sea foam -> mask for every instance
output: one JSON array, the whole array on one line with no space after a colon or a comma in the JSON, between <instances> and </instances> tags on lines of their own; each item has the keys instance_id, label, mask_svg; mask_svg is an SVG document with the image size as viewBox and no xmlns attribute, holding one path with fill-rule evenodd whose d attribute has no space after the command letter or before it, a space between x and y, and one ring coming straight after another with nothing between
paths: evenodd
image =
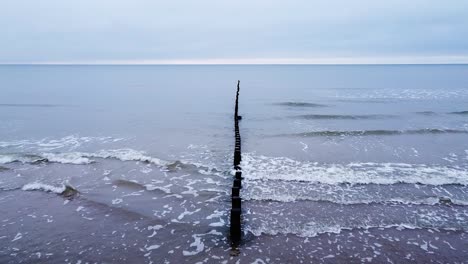
<instances>
[{"instance_id":1,"label":"sea foam","mask_svg":"<svg viewBox=\"0 0 468 264\"><path fill-rule=\"evenodd\" d=\"M463 185L468 185L468 171L464 168L456 166L447 166L420 164L394 163L359 163L337 164L328 164L313 162L303 162L284 157L270 157L252 154L253 153L245 153L242 158L243 175L248 180L263 180L301 181L331 184L340 184L344 183L357 184L385 184L408 183L417 183L433 185L458 184Z\"/></svg>"},{"instance_id":2,"label":"sea foam","mask_svg":"<svg viewBox=\"0 0 468 264\"><path fill-rule=\"evenodd\" d=\"M37 182L33 183L31 183L27 184L22 187L22 190L27 191L31 191L38 190L47 192L51 192L59 194L63 193L66 189L66 187L65 185L55 186Z\"/></svg>"},{"instance_id":3,"label":"sea foam","mask_svg":"<svg viewBox=\"0 0 468 264\"><path fill-rule=\"evenodd\" d=\"M117 159L123 161L137 161L146 162L161 166L169 165L169 162L147 155L145 152L131 149L117 149L113 150L101 150L95 153L79 152L55 153L50 153L46 152L38 154L6 154L0 155L0 164L4 164L16 162L26 163L45 162L49 162L67 164L73 164L77 165L84 164L89 164L94 162L93 158L110 159Z\"/></svg>"}]
</instances>

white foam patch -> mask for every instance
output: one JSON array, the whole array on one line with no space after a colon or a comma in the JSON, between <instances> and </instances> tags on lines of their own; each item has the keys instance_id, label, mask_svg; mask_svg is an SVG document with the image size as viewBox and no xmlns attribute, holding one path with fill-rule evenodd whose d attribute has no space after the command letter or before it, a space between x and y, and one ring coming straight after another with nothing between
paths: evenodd
<instances>
[{"instance_id":1,"label":"white foam patch","mask_svg":"<svg viewBox=\"0 0 468 264\"><path fill-rule=\"evenodd\" d=\"M147 229L150 230L159 230L163 228L163 226L161 225L156 225L152 226L148 226Z\"/></svg>"},{"instance_id":2,"label":"white foam patch","mask_svg":"<svg viewBox=\"0 0 468 264\"><path fill-rule=\"evenodd\" d=\"M113 205L115 205L119 204L123 202L123 199L117 198L118 199L113 199L112 202Z\"/></svg>"},{"instance_id":3,"label":"white foam patch","mask_svg":"<svg viewBox=\"0 0 468 264\"><path fill-rule=\"evenodd\" d=\"M201 253L204 249L204 244L201 240L201 236L199 235L195 235L191 236L193 237L195 241L189 245L192 247L195 247L195 250L191 251L185 251L184 249L183 254L185 256L192 256Z\"/></svg>"},{"instance_id":4,"label":"white foam patch","mask_svg":"<svg viewBox=\"0 0 468 264\"><path fill-rule=\"evenodd\" d=\"M185 216L190 215L192 215L202 210L200 209L202 208L199 208L193 211L189 211L184 208L184 212L180 214L177 218L178 220L182 220Z\"/></svg>"},{"instance_id":5,"label":"white foam patch","mask_svg":"<svg viewBox=\"0 0 468 264\"><path fill-rule=\"evenodd\" d=\"M33 183L31 183L27 184L22 187L22 190L29 191L38 190L42 191L51 192L59 194L63 193L66 189L66 187L65 185L57 186L50 185L37 182Z\"/></svg>"},{"instance_id":6,"label":"white foam patch","mask_svg":"<svg viewBox=\"0 0 468 264\"><path fill-rule=\"evenodd\" d=\"M206 219L210 219L217 218L224 216L225 212L223 211L214 210L216 211L212 212L214 213L206 217Z\"/></svg>"},{"instance_id":7,"label":"white foam patch","mask_svg":"<svg viewBox=\"0 0 468 264\"><path fill-rule=\"evenodd\" d=\"M22 233L17 233L17 235L12 239L14 240L10 240L13 242L18 240L22 238L22 236L23 238Z\"/></svg>"},{"instance_id":8,"label":"white foam patch","mask_svg":"<svg viewBox=\"0 0 468 264\"><path fill-rule=\"evenodd\" d=\"M260 156L249 153L245 153L241 165L243 169L243 176L248 180L267 180L302 181L330 184L339 184L343 183L360 184L371 184L419 183L432 185L455 184L468 185L468 171L464 168L456 166L444 166L420 164L392 163L360 163L338 164L321 164L314 162L303 162L284 157L272 157Z\"/></svg>"},{"instance_id":9,"label":"white foam patch","mask_svg":"<svg viewBox=\"0 0 468 264\"><path fill-rule=\"evenodd\" d=\"M152 245L144 248L147 249L145 250L149 251L160 248L160 245Z\"/></svg>"}]
</instances>

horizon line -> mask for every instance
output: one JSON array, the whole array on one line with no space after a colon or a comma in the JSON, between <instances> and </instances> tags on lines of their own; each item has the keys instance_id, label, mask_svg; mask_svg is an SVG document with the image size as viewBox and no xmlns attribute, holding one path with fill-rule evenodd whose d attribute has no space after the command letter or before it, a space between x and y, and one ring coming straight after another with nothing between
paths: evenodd
<instances>
[{"instance_id":1,"label":"horizon line","mask_svg":"<svg viewBox=\"0 0 468 264\"><path fill-rule=\"evenodd\" d=\"M176 64L172 63L104 63L0 63L0 66L393 66L421 66L425 65L429 66L446 65L468 65L468 62L455 62L453 63L208 63L185 63L187 64L179 63Z\"/></svg>"},{"instance_id":2,"label":"horizon line","mask_svg":"<svg viewBox=\"0 0 468 264\"><path fill-rule=\"evenodd\" d=\"M141 60L66 60L44 61L12 61L0 62L0 65L445 65L468 64L468 56L418 56L410 57L394 56L392 57L347 57L325 58L317 58L313 59L307 58L277 58L223 59L219 58L213 59L183 59L161 60L153 60L149 59Z\"/></svg>"}]
</instances>

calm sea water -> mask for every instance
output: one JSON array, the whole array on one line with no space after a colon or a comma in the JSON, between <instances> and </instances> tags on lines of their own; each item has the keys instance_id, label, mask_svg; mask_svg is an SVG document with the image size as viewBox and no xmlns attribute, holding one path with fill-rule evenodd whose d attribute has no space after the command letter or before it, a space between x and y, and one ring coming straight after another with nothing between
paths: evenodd
<instances>
[{"instance_id":1,"label":"calm sea water","mask_svg":"<svg viewBox=\"0 0 468 264\"><path fill-rule=\"evenodd\" d=\"M168 262L242 263L377 262L401 263L406 262L466 262L468 252L468 65L396 66L0 66L0 263ZM238 256L231 251L228 236L232 158L234 137L232 117L237 80L241 81L240 103L242 147L244 240ZM70 185L80 193L71 197L58 195Z\"/></svg>"}]
</instances>

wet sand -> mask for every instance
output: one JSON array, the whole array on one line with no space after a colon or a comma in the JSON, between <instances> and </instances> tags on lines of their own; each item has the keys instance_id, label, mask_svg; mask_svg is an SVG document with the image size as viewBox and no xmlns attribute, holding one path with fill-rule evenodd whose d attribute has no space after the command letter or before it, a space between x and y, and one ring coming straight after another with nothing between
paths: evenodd
<instances>
[{"instance_id":1,"label":"wet sand","mask_svg":"<svg viewBox=\"0 0 468 264\"><path fill-rule=\"evenodd\" d=\"M209 222L199 223L168 222L165 218L147 214L144 209L140 212L129 210L128 206L134 208L139 206L129 205L120 207L99 202L99 198L81 194L69 200L56 194L39 191L29 191L13 190L0 193L0 212L2 216L0 243L0 263L7 263L182 263L267 263L361 263L365 262L380 263L465 263L468 252L468 238L466 232L434 229L377 228L342 230L338 233L324 233L311 237L304 237L288 234L263 235L257 236L247 233L239 250L239 256L234 256L229 244L227 226L212 226ZM144 195L133 201L141 205L151 203L153 208L165 207L154 199L142 199ZM217 211L223 221L228 220L224 211ZM251 208L248 203L244 208ZM286 222L285 226L293 224Z\"/></svg>"}]
</instances>

